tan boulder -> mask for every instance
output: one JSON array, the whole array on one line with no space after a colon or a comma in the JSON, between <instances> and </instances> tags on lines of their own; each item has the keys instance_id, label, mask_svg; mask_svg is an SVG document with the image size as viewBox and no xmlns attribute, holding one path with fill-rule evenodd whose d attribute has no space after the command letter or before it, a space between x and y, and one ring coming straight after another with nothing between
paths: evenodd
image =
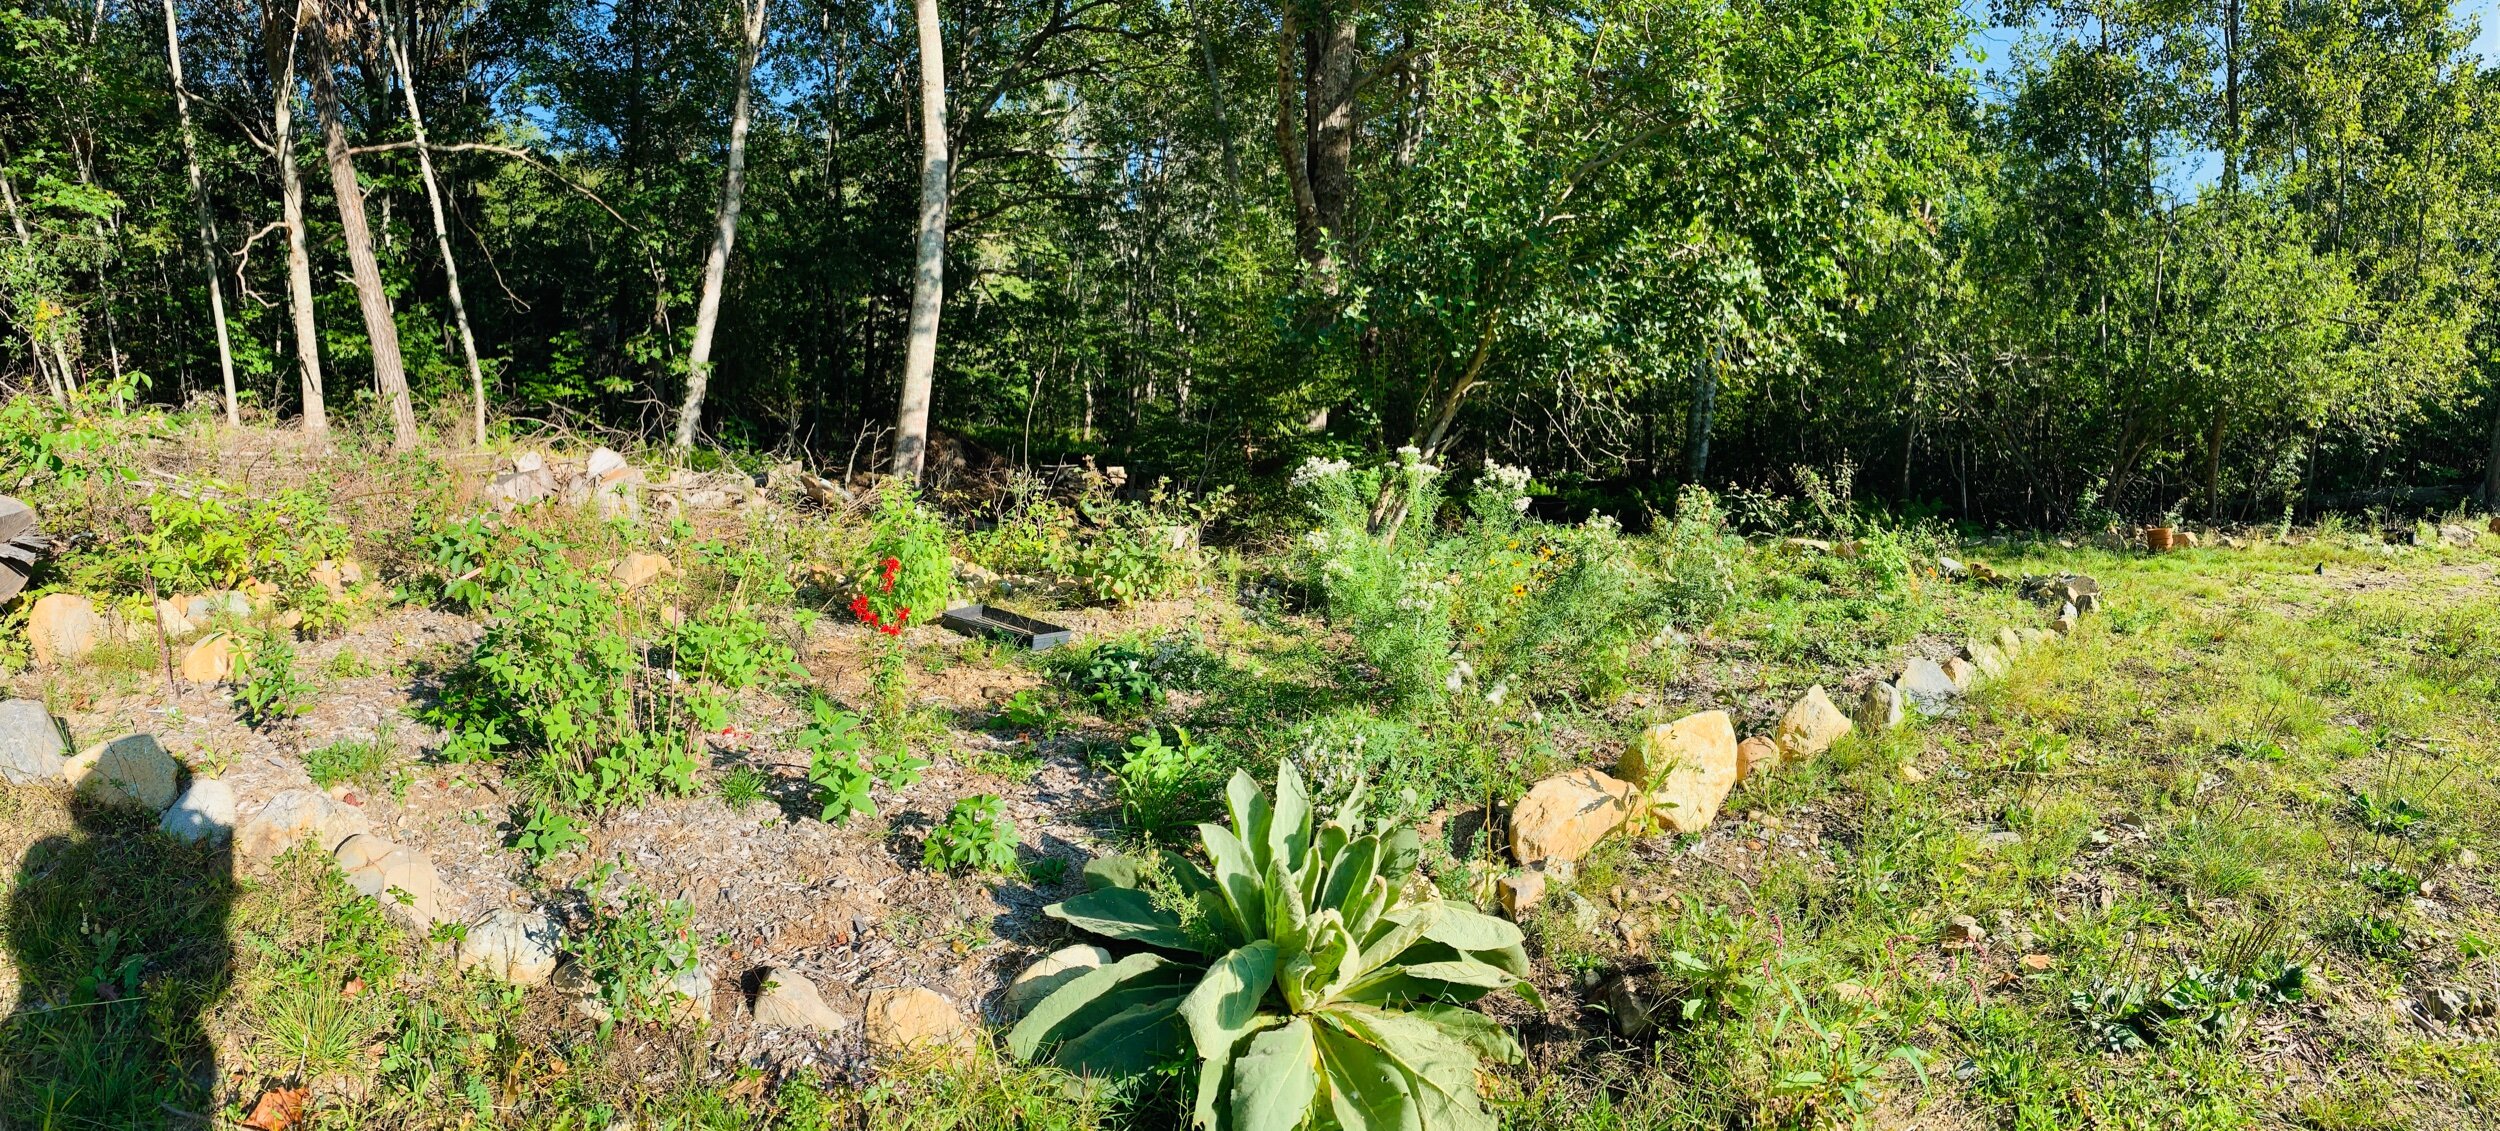
<instances>
[{"instance_id":1,"label":"tan boulder","mask_svg":"<svg viewBox=\"0 0 2500 1131\"><path fill-rule=\"evenodd\" d=\"M816 985L804 975L792 969L769 968L761 975L759 991L753 1005L753 1018L758 1026L803 1029L821 1032L833 1032L848 1028L849 1022L825 1003Z\"/></svg>"},{"instance_id":2,"label":"tan boulder","mask_svg":"<svg viewBox=\"0 0 2500 1131\"><path fill-rule=\"evenodd\" d=\"M366 831L369 822L362 810L344 804L319 791L298 788L277 795L239 828L233 840L238 857L247 860L273 859L302 840L313 837L324 852L331 852L352 836Z\"/></svg>"},{"instance_id":3,"label":"tan boulder","mask_svg":"<svg viewBox=\"0 0 2500 1131\"><path fill-rule=\"evenodd\" d=\"M325 559L317 563L309 572L310 577L325 590L333 601L343 601L346 596L346 587L339 565L333 561Z\"/></svg>"},{"instance_id":4,"label":"tan boulder","mask_svg":"<svg viewBox=\"0 0 2500 1131\"><path fill-rule=\"evenodd\" d=\"M193 683L212 684L230 681L241 656L240 642L231 633L219 632L203 638L186 652L180 664L181 677Z\"/></svg>"},{"instance_id":5,"label":"tan boulder","mask_svg":"<svg viewBox=\"0 0 2500 1131\"><path fill-rule=\"evenodd\" d=\"M438 919L439 877L430 859L417 849L389 842L370 834L357 834L346 839L333 852L351 887L380 903L386 915L412 931L427 932Z\"/></svg>"},{"instance_id":6,"label":"tan boulder","mask_svg":"<svg viewBox=\"0 0 2500 1131\"><path fill-rule=\"evenodd\" d=\"M864 1032L870 1048L879 1053L893 1053L961 1045L971 1033L966 1018L953 1001L934 991L916 986L874 990L867 996Z\"/></svg>"},{"instance_id":7,"label":"tan boulder","mask_svg":"<svg viewBox=\"0 0 2500 1131\"><path fill-rule=\"evenodd\" d=\"M1026 967L1002 993L1001 1008L1007 1015L1019 1017L1065 982L1113 961L1111 952L1099 946L1077 944L1049 953Z\"/></svg>"},{"instance_id":8,"label":"tan boulder","mask_svg":"<svg viewBox=\"0 0 2500 1131\"><path fill-rule=\"evenodd\" d=\"M1504 910L1512 919L1517 920L1540 903L1546 894L1548 879L1545 872L1530 870L1502 877L1496 884L1497 897Z\"/></svg>"},{"instance_id":9,"label":"tan boulder","mask_svg":"<svg viewBox=\"0 0 2500 1131\"><path fill-rule=\"evenodd\" d=\"M1868 685L1862 694L1854 722L1857 728L1873 732L1892 729L1901 726L1905 720L1905 700L1899 689L1891 683L1879 680Z\"/></svg>"},{"instance_id":10,"label":"tan boulder","mask_svg":"<svg viewBox=\"0 0 2500 1131\"><path fill-rule=\"evenodd\" d=\"M152 734L135 734L95 745L63 764L63 777L78 791L106 804L143 808L152 813L160 813L172 805L179 795L179 766Z\"/></svg>"},{"instance_id":11,"label":"tan boulder","mask_svg":"<svg viewBox=\"0 0 2500 1131\"><path fill-rule=\"evenodd\" d=\"M1715 710L1693 714L1672 723L1648 726L1626 754L1620 768L1625 778L1646 790L1646 807L1662 826L1679 833L1696 833L1706 829L1740 776L1737 738L1727 712Z\"/></svg>"},{"instance_id":12,"label":"tan boulder","mask_svg":"<svg viewBox=\"0 0 2500 1131\"><path fill-rule=\"evenodd\" d=\"M49 666L76 663L94 649L104 635L104 625L89 598L67 593L53 593L38 599L29 611L28 631L36 665Z\"/></svg>"},{"instance_id":13,"label":"tan boulder","mask_svg":"<svg viewBox=\"0 0 2500 1131\"><path fill-rule=\"evenodd\" d=\"M1757 735L1744 739L1737 748L1738 779L1742 781L1756 771L1775 768L1779 761L1778 745L1769 737Z\"/></svg>"},{"instance_id":14,"label":"tan boulder","mask_svg":"<svg viewBox=\"0 0 2500 1131\"><path fill-rule=\"evenodd\" d=\"M667 556L655 553L637 552L625 556L612 567L611 574L628 592L675 572L673 564Z\"/></svg>"},{"instance_id":15,"label":"tan boulder","mask_svg":"<svg viewBox=\"0 0 2500 1131\"><path fill-rule=\"evenodd\" d=\"M1957 688L1967 690L1975 684L1979 676L1979 669L1969 660L1958 656L1946 660L1941 666L1946 677Z\"/></svg>"},{"instance_id":16,"label":"tan boulder","mask_svg":"<svg viewBox=\"0 0 2500 1131\"><path fill-rule=\"evenodd\" d=\"M1511 845L1515 858L1525 866L1548 860L1575 861L1633 815L1638 793L1636 786L1588 768L1552 777L1536 783L1514 807L1511 818Z\"/></svg>"},{"instance_id":17,"label":"tan boulder","mask_svg":"<svg viewBox=\"0 0 2500 1131\"><path fill-rule=\"evenodd\" d=\"M1853 728L1851 720L1832 701L1824 689L1818 684L1812 686L1783 716L1773 735L1783 761L1797 761L1820 754Z\"/></svg>"}]
</instances>

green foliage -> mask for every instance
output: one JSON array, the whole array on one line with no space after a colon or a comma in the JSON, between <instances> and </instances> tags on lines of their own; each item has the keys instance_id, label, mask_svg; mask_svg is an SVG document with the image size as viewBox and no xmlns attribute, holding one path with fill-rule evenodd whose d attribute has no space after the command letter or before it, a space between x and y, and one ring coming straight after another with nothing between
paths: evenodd
<instances>
[{"instance_id":1,"label":"green foliage","mask_svg":"<svg viewBox=\"0 0 2500 1131\"><path fill-rule=\"evenodd\" d=\"M1466 687L1470 678L1511 693L1550 694L1610 689L1619 682L1633 643L1643 637L1659 606L1610 520L1566 526L1526 518L1529 477L1524 470L1488 464L1454 530L1438 527L1442 472L1408 449L1390 469L1362 472L1314 458L1294 477L1319 519L1297 548L1305 584L1324 597L1330 621L1346 629L1394 702L1412 707L1435 702ZM1393 522L1372 530L1376 501Z\"/></svg>"},{"instance_id":2,"label":"green foliage","mask_svg":"<svg viewBox=\"0 0 2500 1131\"><path fill-rule=\"evenodd\" d=\"M1058 710L1036 690L1028 688L1018 690L1001 706L996 720L998 725L1011 729L1030 733L1037 732L1047 737L1055 733L1060 721Z\"/></svg>"},{"instance_id":3,"label":"green foliage","mask_svg":"<svg viewBox=\"0 0 2500 1131\"><path fill-rule=\"evenodd\" d=\"M715 787L723 802L734 811L741 811L768 798L768 780L764 774L752 767L740 765L725 773Z\"/></svg>"},{"instance_id":4,"label":"green foliage","mask_svg":"<svg viewBox=\"0 0 2500 1131\"><path fill-rule=\"evenodd\" d=\"M942 520L907 488L891 485L881 491L869 519L870 533L851 569L858 590L852 608L860 620L877 625L891 634L906 628L936 622L952 590L953 562L948 550L948 536Z\"/></svg>"},{"instance_id":5,"label":"green foliage","mask_svg":"<svg viewBox=\"0 0 2500 1131\"><path fill-rule=\"evenodd\" d=\"M587 843L586 839L579 831L571 815L544 802L536 802L531 805L528 817L518 830L514 846L527 854L533 864L539 864Z\"/></svg>"},{"instance_id":6,"label":"green foliage","mask_svg":"<svg viewBox=\"0 0 2500 1131\"><path fill-rule=\"evenodd\" d=\"M254 633L240 661L238 700L243 718L253 726L265 726L276 721L300 717L310 709L314 687L296 674L294 666L295 653L291 642L278 633L263 629Z\"/></svg>"},{"instance_id":7,"label":"green foliage","mask_svg":"<svg viewBox=\"0 0 2500 1131\"><path fill-rule=\"evenodd\" d=\"M2371 832L2383 835L2402 837L2412 836L2419 832L2429 814L2408 798L2397 796L2387 796L2373 791L2355 791L2348 802L2347 811L2354 823Z\"/></svg>"},{"instance_id":8,"label":"green foliage","mask_svg":"<svg viewBox=\"0 0 2500 1131\"><path fill-rule=\"evenodd\" d=\"M682 621L672 629L663 642L681 673L707 679L721 687L737 690L805 676L792 647L743 607L723 603Z\"/></svg>"},{"instance_id":9,"label":"green foliage","mask_svg":"<svg viewBox=\"0 0 2500 1131\"><path fill-rule=\"evenodd\" d=\"M1195 741L1186 727L1173 727L1167 744L1163 727L1145 730L1131 738L1114 773L1123 820L1132 831L1152 841L1163 841L1211 812L1215 770L1221 751Z\"/></svg>"},{"instance_id":10,"label":"green foliage","mask_svg":"<svg viewBox=\"0 0 2500 1131\"><path fill-rule=\"evenodd\" d=\"M998 501L996 522L962 538L967 558L997 572L1060 578L1084 600L1114 605L1173 596L1204 570L1203 554L1197 545L1200 531L1231 508L1230 487L1220 488L1203 498L1187 498L1161 482L1142 498L1122 499L1102 489L1087 489L1064 501L1043 480L1019 474Z\"/></svg>"},{"instance_id":11,"label":"green foliage","mask_svg":"<svg viewBox=\"0 0 2500 1131\"><path fill-rule=\"evenodd\" d=\"M2142 1051L2163 1042L2175 1031L2185 1030L2215 1041L2231 1039L2255 1009L2298 1001L2305 986L2305 969L2298 964L2277 964L2261 976L2204 969L2192 964L2158 987L2135 982L2102 985L2073 992L2068 1003L2096 1044L2112 1052Z\"/></svg>"},{"instance_id":12,"label":"green foliage","mask_svg":"<svg viewBox=\"0 0 2500 1131\"><path fill-rule=\"evenodd\" d=\"M482 595L489 622L467 662L452 672L426 718L452 732L443 754L451 761L475 761L523 753L528 777L564 805L601 811L664 792L683 795L695 792L694 731L720 728L727 720L726 701L702 665L689 672L657 669L640 637L644 614L621 599L612 581L576 567L557 542L531 530L511 531L518 547L495 587ZM778 669L757 647L741 653L716 651L700 658L725 657L720 675L753 679ZM745 639L735 617L714 625L733 646Z\"/></svg>"},{"instance_id":13,"label":"green foliage","mask_svg":"<svg viewBox=\"0 0 2500 1131\"><path fill-rule=\"evenodd\" d=\"M839 709L821 695L810 695L809 708L813 721L792 735L792 745L809 753L808 780L817 787L817 799L822 806L821 819L834 824L845 824L854 813L874 814L876 810L870 795L876 776L862 761L860 753L864 745L857 715Z\"/></svg>"},{"instance_id":14,"label":"green foliage","mask_svg":"<svg viewBox=\"0 0 2500 1131\"><path fill-rule=\"evenodd\" d=\"M933 828L923 844L922 866L934 871L951 872L965 870L998 875L1011 875L1017 873L1017 835L1013 823L1005 816L1002 799L984 793L956 801L943 821Z\"/></svg>"},{"instance_id":15,"label":"green foliage","mask_svg":"<svg viewBox=\"0 0 2500 1131\"><path fill-rule=\"evenodd\" d=\"M685 900L663 900L637 882L610 899L590 899L590 927L568 943L571 953L597 985L601 1001L617 1021L664 1022L671 1019L680 1000L672 986L677 977L696 968L697 946L692 926L693 910Z\"/></svg>"},{"instance_id":16,"label":"green foliage","mask_svg":"<svg viewBox=\"0 0 2500 1131\"><path fill-rule=\"evenodd\" d=\"M1463 1005L1503 989L1532 995L1522 937L1515 927L1452 901L1410 898L1409 883L1421 850L1414 830L1366 820L1359 787L1320 821L1296 769L1283 765L1274 802L1243 772L1225 790L1231 826L1201 825L1207 869L1168 850L1152 861L1100 861L1087 875L1095 889L1045 910L1072 926L1131 948L1129 955L1064 982L1029 1011L1007 1037L1011 1052L1090 1076L1135 1078L1156 1070L1170 1048L1187 1043L1198 1060L1190 1119L1199 1127L1276 1131L1327 1121L1346 1128L1493 1128L1496 1122L1476 1091L1480 1059L1516 1060L1520 1049L1501 1025Z\"/></svg>"},{"instance_id":17,"label":"green foliage","mask_svg":"<svg viewBox=\"0 0 2500 1131\"><path fill-rule=\"evenodd\" d=\"M1151 648L1129 641L1106 641L1087 650L1072 665L1063 669L1069 688L1108 717L1127 717L1160 705L1165 692L1154 671L1156 652Z\"/></svg>"},{"instance_id":18,"label":"green foliage","mask_svg":"<svg viewBox=\"0 0 2500 1131\"><path fill-rule=\"evenodd\" d=\"M387 721L373 737L362 739L342 739L305 753L303 761L306 772L315 784L324 788L346 782L375 783L388 768L395 746L392 727Z\"/></svg>"}]
</instances>

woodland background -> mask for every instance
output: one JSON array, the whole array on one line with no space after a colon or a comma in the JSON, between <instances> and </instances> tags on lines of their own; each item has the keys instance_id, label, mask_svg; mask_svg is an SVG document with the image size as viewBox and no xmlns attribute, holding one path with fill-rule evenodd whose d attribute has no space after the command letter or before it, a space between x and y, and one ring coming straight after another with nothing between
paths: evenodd
<instances>
[{"instance_id":1,"label":"woodland background","mask_svg":"<svg viewBox=\"0 0 2500 1131\"><path fill-rule=\"evenodd\" d=\"M942 0L923 4L944 46L944 290L931 381L941 457L1037 465L1083 456L1198 487L1278 481L1305 457L1364 459L1410 443L1469 467L1480 457L1533 468L1558 505L1665 511L1682 485L1781 488L1807 467L1910 509L1993 524L2072 524L2169 514L2241 522L2330 508L2429 506L2500 494L2499 75L2476 54L2470 13L2426 0L2102 0L1964 9L1944 0ZM0 375L17 388L181 403L225 394L218 317L242 413L302 421L314 367L327 416L442 432L549 422L668 440L695 372L709 377L693 458L869 470L887 459L906 362L925 169L919 24L913 7L853 0L389 0L28 0L0 14L0 158L11 228L0 236ZM706 260L725 250L714 318L704 312ZM723 207L730 167L743 167L742 201Z\"/></svg>"}]
</instances>

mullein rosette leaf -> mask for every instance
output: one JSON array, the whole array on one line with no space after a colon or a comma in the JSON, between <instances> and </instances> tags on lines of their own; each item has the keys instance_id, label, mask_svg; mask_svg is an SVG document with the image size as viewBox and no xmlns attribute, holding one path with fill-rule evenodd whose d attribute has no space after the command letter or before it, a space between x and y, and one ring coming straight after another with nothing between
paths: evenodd
<instances>
[{"instance_id":1,"label":"mullein rosette leaf","mask_svg":"<svg viewBox=\"0 0 2500 1131\"><path fill-rule=\"evenodd\" d=\"M1413 829L1363 818L1360 785L1330 820L1319 823L1300 774L1289 763L1281 768L1273 802L1247 774L1236 772L1225 792L1231 823L1199 825L1207 866L1166 851L1158 869L1194 913L1187 922L1139 884L1147 869L1115 858L1087 870L1093 889L1044 912L1081 930L1133 947L1135 952L1063 983L1034 1006L1007 1037L1012 1053L1084 1075L1119 1078L1147 1072L1183 1037L1200 1059L1191 1122L1206 1131L1286 1131L1299 1127L1386 1131L1492 1128L1497 1124L1476 1088L1480 1061L1515 1062L1521 1050L1502 1025L1464 1005L1505 989L1536 1000L1517 927L1459 902L1406 896L1421 852Z\"/></svg>"}]
</instances>

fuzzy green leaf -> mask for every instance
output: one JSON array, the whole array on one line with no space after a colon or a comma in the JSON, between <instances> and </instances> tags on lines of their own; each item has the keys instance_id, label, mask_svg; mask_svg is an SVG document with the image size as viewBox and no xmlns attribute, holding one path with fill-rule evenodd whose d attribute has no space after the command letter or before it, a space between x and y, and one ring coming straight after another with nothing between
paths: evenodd
<instances>
[{"instance_id":1,"label":"fuzzy green leaf","mask_svg":"<svg viewBox=\"0 0 2500 1131\"><path fill-rule=\"evenodd\" d=\"M1177 950L1198 950L1176 917L1155 907L1145 892L1127 888L1108 888L1082 894L1044 909L1045 914L1083 930L1112 939Z\"/></svg>"},{"instance_id":2,"label":"fuzzy green leaf","mask_svg":"<svg viewBox=\"0 0 2500 1131\"><path fill-rule=\"evenodd\" d=\"M1037 1003L1007 1036L1010 1053L1029 1060L1056 1039L1085 1032L1109 1016L1135 1004L1139 989L1166 993L1182 984L1189 969L1150 952L1139 952L1108 965L1089 970L1065 982Z\"/></svg>"},{"instance_id":3,"label":"fuzzy green leaf","mask_svg":"<svg viewBox=\"0 0 2500 1131\"><path fill-rule=\"evenodd\" d=\"M1245 940L1268 937L1268 913L1263 880L1264 869L1248 847L1220 824L1202 823L1199 830L1212 867L1216 883L1224 895L1226 904Z\"/></svg>"},{"instance_id":4,"label":"fuzzy green leaf","mask_svg":"<svg viewBox=\"0 0 2500 1131\"><path fill-rule=\"evenodd\" d=\"M1316 1029L1316 1043L1328 1088L1331 1114L1346 1131L1420 1131L1422 1119L1406 1076L1394 1063L1369 1044L1332 1025L1323 1024Z\"/></svg>"},{"instance_id":5,"label":"fuzzy green leaf","mask_svg":"<svg viewBox=\"0 0 2500 1131\"><path fill-rule=\"evenodd\" d=\"M1309 1019L1297 1017L1281 1026L1256 1035L1245 1052L1235 1060L1231 1095L1232 1131L1292 1131L1304 1122L1317 1095L1320 1079L1316 1062L1313 1028Z\"/></svg>"}]
</instances>

